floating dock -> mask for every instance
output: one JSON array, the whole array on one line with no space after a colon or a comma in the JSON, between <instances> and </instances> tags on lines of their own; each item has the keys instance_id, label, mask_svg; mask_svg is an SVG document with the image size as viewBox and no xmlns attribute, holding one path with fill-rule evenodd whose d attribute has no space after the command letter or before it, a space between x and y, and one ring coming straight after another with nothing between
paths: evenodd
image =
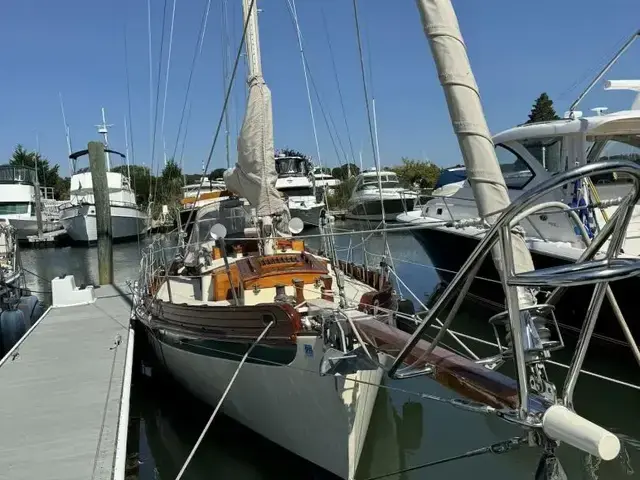
<instances>
[{"instance_id":1,"label":"floating dock","mask_svg":"<svg viewBox=\"0 0 640 480\"><path fill-rule=\"evenodd\" d=\"M125 478L126 450L133 354L134 332L130 327L131 297L114 286L76 288L73 275L52 280L53 304L0 362L0 424L4 433L0 438L0 477L14 480L51 479L105 480Z\"/></svg>"},{"instance_id":2,"label":"floating dock","mask_svg":"<svg viewBox=\"0 0 640 480\"><path fill-rule=\"evenodd\" d=\"M69 237L65 229L60 229L50 232L44 232L41 236L35 235L31 235L27 236L27 243L30 247L39 248L58 246L68 243Z\"/></svg>"}]
</instances>

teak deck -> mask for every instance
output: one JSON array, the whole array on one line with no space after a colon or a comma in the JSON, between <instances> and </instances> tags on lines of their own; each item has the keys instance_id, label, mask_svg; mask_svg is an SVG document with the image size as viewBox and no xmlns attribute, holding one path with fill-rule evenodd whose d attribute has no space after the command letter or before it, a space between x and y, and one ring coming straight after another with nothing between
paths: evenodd
<instances>
[{"instance_id":1,"label":"teak deck","mask_svg":"<svg viewBox=\"0 0 640 480\"><path fill-rule=\"evenodd\" d=\"M0 367L0 424L4 433L0 438L0 477L15 480L53 479L68 480L109 480L113 478L122 389L125 374L130 312L129 300L111 286L104 286L95 290L97 299L93 304L50 308L14 352Z\"/></svg>"},{"instance_id":2,"label":"teak deck","mask_svg":"<svg viewBox=\"0 0 640 480\"><path fill-rule=\"evenodd\" d=\"M230 268L232 281L236 289L240 284L245 291L254 288L272 288L279 284L290 286L295 278L302 280L306 284L312 284L323 275L329 273L326 263L311 255L303 253L289 253L260 257L245 257L232 264ZM214 300L232 299L231 286L226 269L222 267L213 272Z\"/></svg>"}]
</instances>

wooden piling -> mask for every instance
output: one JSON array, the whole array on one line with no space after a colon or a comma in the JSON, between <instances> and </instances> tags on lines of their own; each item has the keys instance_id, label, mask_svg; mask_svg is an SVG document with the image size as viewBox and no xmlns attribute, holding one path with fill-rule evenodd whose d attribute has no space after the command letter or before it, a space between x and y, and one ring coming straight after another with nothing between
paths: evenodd
<instances>
[{"instance_id":1,"label":"wooden piling","mask_svg":"<svg viewBox=\"0 0 640 480\"><path fill-rule=\"evenodd\" d=\"M89 163L91 172L96 215L97 242L99 274L99 285L113 284L113 278L112 226L111 221L109 195L104 146L101 142L93 141L88 144Z\"/></svg>"}]
</instances>

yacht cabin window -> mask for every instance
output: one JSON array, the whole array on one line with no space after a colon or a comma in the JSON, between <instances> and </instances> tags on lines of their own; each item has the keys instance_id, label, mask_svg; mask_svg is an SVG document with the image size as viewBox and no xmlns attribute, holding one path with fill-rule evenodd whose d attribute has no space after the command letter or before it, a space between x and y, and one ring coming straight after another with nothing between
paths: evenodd
<instances>
[{"instance_id":1,"label":"yacht cabin window","mask_svg":"<svg viewBox=\"0 0 640 480\"><path fill-rule=\"evenodd\" d=\"M292 197L311 196L313 195L313 191L312 187L280 187L278 190L286 197Z\"/></svg>"},{"instance_id":2,"label":"yacht cabin window","mask_svg":"<svg viewBox=\"0 0 640 480\"><path fill-rule=\"evenodd\" d=\"M605 137L596 137L592 138L592 145L587 158L589 163L607 160L623 160L640 163L640 136L636 135L616 135ZM596 175L591 179L596 183L607 183L619 181L631 181L630 177L623 173Z\"/></svg>"},{"instance_id":3,"label":"yacht cabin window","mask_svg":"<svg viewBox=\"0 0 640 480\"><path fill-rule=\"evenodd\" d=\"M379 187L378 176L369 175L371 176L363 176L361 180L357 186L356 185L356 190L371 189L376 189ZM382 188L399 188L399 181L396 174L380 174L380 181L382 185Z\"/></svg>"},{"instance_id":4,"label":"yacht cabin window","mask_svg":"<svg viewBox=\"0 0 640 480\"><path fill-rule=\"evenodd\" d=\"M26 202L21 202L17 203L0 203L0 215L25 214L29 214L29 209L30 203Z\"/></svg>"},{"instance_id":5,"label":"yacht cabin window","mask_svg":"<svg viewBox=\"0 0 640 480\"><path fill-rule=\"evenodd\" d=\"M533 179L534 175L532 171L525 161L516 153L502 144L498 144L495 149L497 158L508 189L522 189Z\"/></svg>"},{"instance_id":6,"label":"yacht cabin window","mask_svg":"<svg viewBox=\"0 0 640 480\"><path fill-rule=\"evenodd\" d=\"M567 169L562 160L562 136L552 136L550 137L542 137L526 139L520 142L528 151L545 169L551 173L556 173Z\"/></svg>"},{"instance_id":7,"label":"yacht cabin window","mask_svg":"<svg viewBox=\"0 0 640 480\"><path fill-rule=\"evenodd\" d=\"M276 172L280 175L291 175L298 174L307 175L309 172L307 166L307 160L297 157L276 157L275 162Z\"/></svg>"}]
</instances>

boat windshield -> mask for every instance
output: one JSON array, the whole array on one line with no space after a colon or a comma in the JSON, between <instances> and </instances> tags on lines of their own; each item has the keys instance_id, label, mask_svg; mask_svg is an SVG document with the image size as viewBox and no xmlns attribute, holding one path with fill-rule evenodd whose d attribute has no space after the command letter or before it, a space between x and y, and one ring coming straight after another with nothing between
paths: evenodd
<instances>
[{"instance_id":1,"label":"boat windshield","mask_svg":"<svg viewBox=\"0 0 640 480\"><path fill-rule=\"evenodd\" d=\"M640 135L616 135L606 137L594 138L587 159L589 163L607 160L623 160L640 163ZM607 183L621 181L630 181L630 177L623 173L600 175L591 179L596 183Z\"/></svg>"},{"instance_id":2,"label":"boat windshield","mask_svg":"<svg viewBox=\"0 0 640 480\"><path fill-rule=\"evenodd\" d=\"M276 157L275 160L276 172L280 175L307 175L308 171L307 165L307 161L303 158L297 157Z\"/></svg>"},{"instance_id":3,"label":"boat windshield","mask_svg":"<svg viewBox=\"0 0 640 480\"><path fill-rule=\"evenodd\" d=\"M554 173L566 170L566 166L562 161L562 146L563 136L552 136L550 137L544 137L524 139L520 142L537 161L548 171Z\"/></svg>"},{"instance_id":4,"label":"boat windshield","mask_svg":"<svg viewBox=\"0 0 640 480\"><path fill-rule=\"evenodd\" d=\"M382 185L382 188L395 188L399 187L399 182L397 176L394 174L380 174L380 181ZM370 189L373 188L378 188L379 185L377 176L367 176L363 178L362 188L366 188Z\"/></svg>"},{"instance_id":5,"label":"boat windshield","mask_svg":"<svg viewBox=\"0 0 640 480\"><path fill-rule=\"evenodd\" d=\"M284 187L278 190L286 197L296 197L309 196L313 196L313 189L310 187L292 187L288 188Z\"/></svg>"},{"instance_id":6,"label":"boat windshield","mask_svg":"<svg viewBox=\"0 0 640 480\"><path fill-rule=\"evenodd\" d=\"M244 231L244 228L249 224L250 214L239 199L230 199L223 202L208 205L202 208L197 214L191 234L189 243L195 245L212 240L210 233L211 229L215 224L220 223L226 227L228 236L235 236Z\"/></svg>"},{"instance_id":7,"label":"boat windshield","mask_svg":"<svg viewBox=\"0 0 640 480\"><path fill-rule=\"evenodd\" d=\"M35 184L35 170L31 168L27 167L16 167L9 165L2 165L0 168L0 183L24 183Z\"/></svg>"}]
</instances>

